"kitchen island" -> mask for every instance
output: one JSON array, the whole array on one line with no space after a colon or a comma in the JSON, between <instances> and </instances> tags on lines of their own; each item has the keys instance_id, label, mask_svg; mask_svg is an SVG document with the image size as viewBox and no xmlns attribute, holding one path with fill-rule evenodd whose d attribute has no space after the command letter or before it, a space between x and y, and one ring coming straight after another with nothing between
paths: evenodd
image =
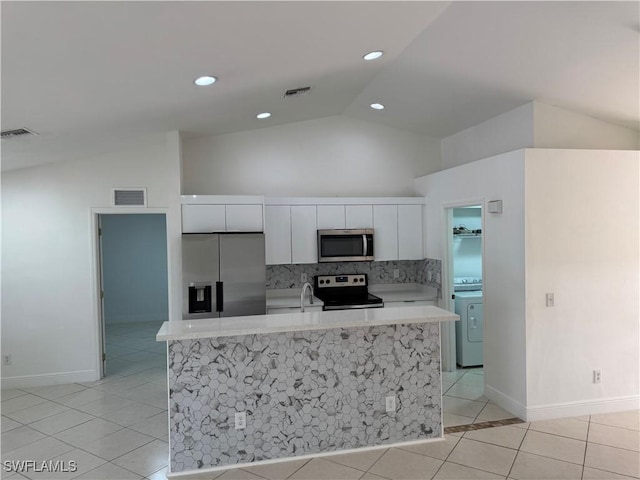
<instances>
[{"instance_id":1,"label":"kitchen island","mask_svg":"<svg viewBox=\"0 0 640 480\"><path fill-rule=\"evenodd\" d=\"M440 347L439 322L457 320L458 316L434 306L297 313L184 321L164 322L156 339L168 342L170 472L174 474L207 470L271 460L437 439L442 437ZM237 428L237 413L246 417L246 428ZM386 411L389 397L395 402L395 411Z\"/></svg>"}]
</instances>

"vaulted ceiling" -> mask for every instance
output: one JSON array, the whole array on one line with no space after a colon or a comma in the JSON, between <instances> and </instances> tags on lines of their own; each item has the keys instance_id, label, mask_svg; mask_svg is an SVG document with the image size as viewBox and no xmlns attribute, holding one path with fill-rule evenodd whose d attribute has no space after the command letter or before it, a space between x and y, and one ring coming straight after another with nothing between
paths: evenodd
<instances>
[{"instance_id":1,"label":"vaulted ceiling","mask_svg":"<svg viewBox=\"0 0 640 480\"><path fill-rule=\"evenodd\" d=\"M535 99L638 130L640 102L639 89L639 2L488 2L308 1L95 2L1 2L2 39L2 130L27 127L40 135L2 141L2 170L102 153L161 132L180 129L186 136L215 135L343 114L441 139ZM297 98L283 99L284 90L312 85L311 94ZM197 87L192 81L201 74L215 75L219 81L210 87ZM364 62L361 55L380 48L386 53L380 60ZM273 113L269 120L257 120L255 114L266 111ZM377 101L387 107L377 112L368 106Z\"/></svg>"}]
</instances>

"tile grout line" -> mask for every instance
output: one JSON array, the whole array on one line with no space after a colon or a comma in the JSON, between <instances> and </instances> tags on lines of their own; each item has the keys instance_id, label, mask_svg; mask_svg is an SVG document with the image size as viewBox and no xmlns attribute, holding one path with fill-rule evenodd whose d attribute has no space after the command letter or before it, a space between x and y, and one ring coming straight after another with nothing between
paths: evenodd
<instances>
[{"instance_id":1,"label":"tile grout line","mask_svg":"<svg viewBox=\"0 0 640 480\"><path fill-rule=\"evenodd\" d=\"M516 461L521 451L522 446L529 431L531 425L530 421L521 440L518 446L516 456L515 456L506 478L509 478L510 476Z\"/></svg>"}]
</instances>

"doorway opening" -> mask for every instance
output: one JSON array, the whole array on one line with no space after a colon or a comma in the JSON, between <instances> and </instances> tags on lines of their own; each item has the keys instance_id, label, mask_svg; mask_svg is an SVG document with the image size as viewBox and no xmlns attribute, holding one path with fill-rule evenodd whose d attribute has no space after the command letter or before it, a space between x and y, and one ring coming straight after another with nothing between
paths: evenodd
<instances>
[{"instance_id":1,"label":"doorway opening","mask_svg":"<svg viewBox=\"0 0 640 480\"><path fill-rule=\"evenodd\" d=\"M445 211L446 224L445 235L445 259L443 281L445 308L458 314L462 319L449 327L447 335L443 335L443 343L447 344L443 351L447 353L447 357L443 359L443 403L445 428L493 420L493 410L495 406L484 396L484 367L483 262L483 235L484 225L482 201L468 203L446 206Z\"/></svg>"},{"instance_id":2,"label":"doorway opening","mask_svg":"<svg viewBox=\"0 0 640 480\"><path fill-rule=\"evenodd\" d=\"M168 276L166 215L157 213L111 213L97 215L99 253L100 313L100 329L102 333L102 376L111 382L122 379L124 385L130 388L151 384L166 389L166 345L155 341L156 334L163 322L168 320Z\"/></svg>"}]
</instances>

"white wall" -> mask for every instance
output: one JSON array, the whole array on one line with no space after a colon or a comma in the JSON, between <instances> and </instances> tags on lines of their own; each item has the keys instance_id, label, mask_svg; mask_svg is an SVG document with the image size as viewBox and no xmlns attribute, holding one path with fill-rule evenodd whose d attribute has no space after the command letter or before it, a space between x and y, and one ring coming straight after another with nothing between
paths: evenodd
<instances>
[{"instance_id":1,"label":"white wall","mask_svg":"<svg viewBox=\"0 0 640 480\"><path fill-rule=\"evenodd\" d=\"M640 132L616 125L584 115L539 102L533 101L503 114L441 140L442 169L449 168L503 153L524 148L600 149L637 150L640 146Z\"/></svg>"},{"instance_id":2,"label":"white wall","mask_svg":"<svg viewBox=\"0 0 640 480\"><path fill-rule=\"evenodd\" d=\"M169 236L169 260L174 272L179 272L180 244L180 221L179 198L180 172L175 147L179 146L177 132L159 136L154 143L128 151L118 152L90 159L45 165L4 173L2 180L2 352L12 354L13 365L2 367L2 387L38 385L95 380L98 375L98 324L96 306L92 209L110 207L112 187L147 187L148 207L166 207ZM169 298L172 315L179 319L180 303ZM171 290L173 298L179 298L179 285L176 281Z\"/></svg>"},{"instance_id":3,"label":"white wall","mask_svg":"<svg viewBox=\"0 0 640 480\"><path fill-rule=\"evenodd\" d=\"M539 102L534 102L534 148L590 149L636 150L640 148L640 132L613 124L591 117Z\"/></svg>"},{"instance_id":4,"label":"white wall","mask_svg":"<svg viewBox=\"0 0 640 480\"><path fill-rule=\"evenodd\" d=\"M413 178L440 169L440 148L438 140L360 120L341 116L332 116L319 119L237 133L183 140L183 194L259 194L282 196L408 196L413 194Z\"/></svg>"},{"instance_id":5,"label":"white wall","mask_svg":"<svg viewBox=\"0 0 640 480\"><path fill-rule=\"evenodd\" d=\"M507 152L534 146L533 126L534 122L534 112L533 103L528 103L510 111L472 127L445 138L441 140L442 169L446 169L481 159Z\"/></svg>"},{"instance_id":6,"label":"white wall","mask_svg":"<svg viewBox=\"0 0 640 480\"><path fill-rule=\"evenodd\" d=\"M471 202L477 204L479 200L486 208L486 201L499 199L503 201L504 213L500 215L486 213L483 234L484 247L485 359L486 395L515 414L523 414L526 400L525 369L525 283L524 256L524 151L520 150L489 158L415 179L416 190L427 197L425 233L426 231L426 256L430 258L443 259L446 219L444 213L444 208Z\"/></svg>"},{"instance_id":7,"label":"white wall","mask_svg":"<svg viewBox=\"0 0 640 480\"><path fill-rule=\"evenodd\" d=\"M559 150L526 150L525 187L526 196L527 396L528 418L534 419L573 414L590 413L638 407L640 388L639 230L639 176L640 152ZM547 292L555 293L555 308L546 308L544 298ZM602 370L602 384L592 384L593 369Z\"/></svg>"}]
</instances>

